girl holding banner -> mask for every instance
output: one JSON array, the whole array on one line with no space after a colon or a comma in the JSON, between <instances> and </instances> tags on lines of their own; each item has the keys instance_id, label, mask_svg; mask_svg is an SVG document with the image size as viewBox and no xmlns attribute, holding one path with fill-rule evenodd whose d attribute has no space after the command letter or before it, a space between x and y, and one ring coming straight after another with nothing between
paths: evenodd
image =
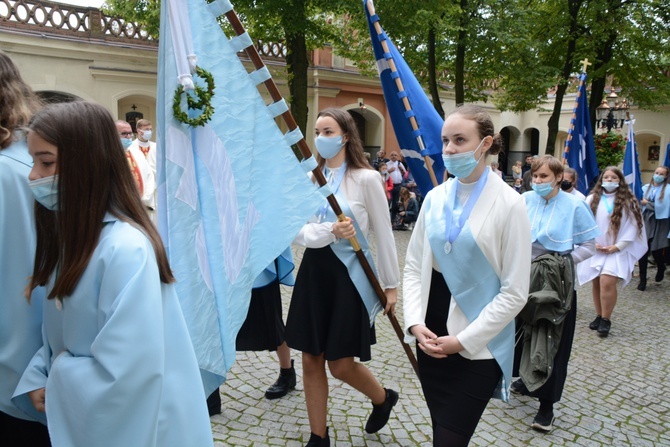
<instances>
[{"instance_id":1,"label":"girl holding banner","mask_svg":"<svg viewBox=\"0 0 670 447\"><path fill-rule=\"evenodd\" d=\"M348 219L339 223L330 207L325 203L310 222L302 228L294 242L306 248L297 276L286 326L286 338L289 346L302 352L304 390L311 432L309 447L330 447L327 422L328 381L325 369L326 364L334 377L345 382L370 398L374 407L365 428L368 433L376 433L387 423L393 406L397 403L398 395L395 391L383 388L367 367L355 361L354 356L365 362L371 359L371 345L375 343L374 320L382 307L350 244L342 239L357 237L370 265L374 265L365 238L371 230L375 232L378 257L379 277L387 299L387 305L383 312L394 312L399 282L399 271L396 251L385 194L379 173L371 169L363 153L362 143L352 116L345 110L330 108L320 112L317 118L315 143L319 157L319 168L323 170L329 186Z\"/></svg>"}]
</instances>

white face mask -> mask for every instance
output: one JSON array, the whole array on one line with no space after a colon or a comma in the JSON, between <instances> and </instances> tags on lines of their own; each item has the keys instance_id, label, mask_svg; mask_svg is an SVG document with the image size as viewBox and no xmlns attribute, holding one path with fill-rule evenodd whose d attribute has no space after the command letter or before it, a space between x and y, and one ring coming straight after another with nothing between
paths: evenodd
<instances>
[{"instance_id":1,"label":"white face mask","mask_svg":"<svg viewBox=\"0 0 670 447\"><path fill-rule=\"evenodd\" d=\"M609 194L610 193L616 190L619 186L619 182L602 182L602 188L606 190Z\"/></svg>"},{"instance_id":2,"label":"white face mask","mask_svg":"<svg viewBox=\"0 0 670 447\"><path fill-rule=\"evenodd\" d=\"M46 177L35 180L29 181L29 186L33 195L35 200L51 211L58 211L58 175L54 175L52 176Z\"/></svg>"},{"instance_id":3,"label":"white face mask","mask_svg":"<svg viewBox=\"0 0 670 447\"><path fill-rule=\"evenodd\" d=\"M339 135L332 137L328 137L320 135L315 138L315 144L317 151L322 158L326 159L330 159L335 157L346 144L343 140L343 136Z\"/></svg>"},{"instance_id":4,"label":"white face mask","mask_svg":"<svg viewBox=\"0 0 670 447\"><path fill-rule=\"evenodd\" d=\"M152 130L141 130L142 136L147 141L151 139L152 135Z\"/></svg>"},{"instance_id":5,"label":"white face mask","mask_svg":"<svg viewBox=\"0 0 670 447\"><path fill-rule=\"evenodd\" d=\"M444 165L447 170L458 178L464 178L469 176L477 166L484 155L484 152L475 160L475 154L481 146L484 140L482 139L475 150L471 151L447 155L443 153L442 156Z\"/></svg>"}]
</instances>

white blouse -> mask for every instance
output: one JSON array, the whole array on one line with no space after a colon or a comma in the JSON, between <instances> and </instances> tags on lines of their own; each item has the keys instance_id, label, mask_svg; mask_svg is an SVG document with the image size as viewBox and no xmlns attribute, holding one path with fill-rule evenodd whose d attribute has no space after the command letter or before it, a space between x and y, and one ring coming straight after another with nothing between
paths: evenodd
<instances>
[{"instance_id":1,"label":"white blouse","mask_svg":"<svg viewBox=\"0 0 670 447\"><path fill-rule=\"evenodd\" d=\"M371 229L375 236L377 248L376 265L380 282L383 289L396 288L400 283L397 253L389 215L388 204L380 174L376 171L368 169L347 170L340 186L340 192L344 195L353 214L354 219L363 233L363 237L367 239ZM333 243L349 243L345 241L339 241L332 232L333 222L317 222L316 215L300 230L293 243L310 248L321 248Z\"/></svg>"}]
</instances>

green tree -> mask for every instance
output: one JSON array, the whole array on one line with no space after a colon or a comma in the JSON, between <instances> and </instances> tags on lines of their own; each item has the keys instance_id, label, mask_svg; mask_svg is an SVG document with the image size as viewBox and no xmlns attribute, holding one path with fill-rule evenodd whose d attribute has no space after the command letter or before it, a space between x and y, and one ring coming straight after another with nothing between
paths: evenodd
<instances>
[{"instance_id":1,"label":"green tree","mask_svg":"<svg viewBox=\"0 0 670 447\"><path fill-rule=\"evenodd\" d=\"M596 111L602 100L604 87L614 85L641 107L652 109L662 104L670 104L670 79L668 69L670 32L666 24L670 18L670 2L663 0L532 0L528 2L505 2L504 8L515 14L513 21L505 17L505 11L498 9L498 26L505 23L509 24L507 34L499 32L502 44L490 49L497 72L502 74L499 89L491 96L497 107L503 110L523 111L539 105L545 100L548 86L555 86L554 108L548 123L547 151L553 152L558 131L558 125L565 94L576 88L575 75L583 70L579 61L587 57L594 65L587 70L591 87L589 107L593 125Z\"/></svg>"},{"instance_id":2,"label":"green tree","mask_svg":"<svg viewBox=\"0 0 670 447\"><path fill-rule=\"evenodd\" d=\"M309 51L323 46L330 42L339 40L340 31L333 18L346 14L352 7L353 0L240 0L234 2L235 11L239 14L252 39L271 42L284 42L286 50L286 65L290 97L291 111L298 125L305 132L308 112L307 102ZM152 36L157 37L159 32L160 0L142 0L130 2L123 0L107 0L104 9L108 14L117 15L129 21L141 23ZM229 33L231 32L223 20L222 27Z\"/></svg>"},{"instance_id":3,"label":"green tree","mask_svg":"<svg viewBox=\"0 0 670 447\"><path fill-rule=\"evenodd\" d=\"M451 24L446 18L452 16L456 7L454 1L428 0L417 2L409 2L401 0L379 0L374 3L375 11L379 16L381 25L399 51L422 85L427 86L434 106L440 115L444 116L441 103L441 94L444 90L446 79L450 70L450 61L446 53L447 48L444 44L445 27L455 29L455 25ZM376 66L371 44L367 21L362 5L363 1L354 1L351 6L340 39L335 41L335 52L354 61L363 74L376 75Z\"/></svg>"},{"instance_id":4,"label":"green tree","mask_svg":"<svg viewBox=\"0 0 670 447\"><path fill-rule=\"evenodd\" d=\"M632 100L634 104L642 108L654 110L660 106L670 104L670 48L668 44L670 40L670 29L667 25L670 21L670 2L666 0L638 0L634 1L608 0L604 2L592 1L590 26L587 31L587 40L593 43L591 51L594 56L594 71L591 84L590 110L594 118L596 109L602 101L605 87L616 87L621 89L620 96L625 96Z\"/></svg>"}]
</instances>

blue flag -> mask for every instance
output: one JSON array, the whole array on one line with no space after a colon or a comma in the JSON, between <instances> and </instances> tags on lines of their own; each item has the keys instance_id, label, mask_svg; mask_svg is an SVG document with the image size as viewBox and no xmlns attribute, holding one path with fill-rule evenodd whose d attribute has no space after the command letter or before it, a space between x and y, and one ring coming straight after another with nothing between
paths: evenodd
<instances>
[{"instance_id":1,"label":"blue flag","mask_svg":"<svg viewBox=\"0 0 670 447\"><path fill-rule=\"evenodd\" d=\"M627 121L628 127L627 141L624 160L623 169L624 176L632 191L639 201L642 199L642 183L637 150L637 146L635 141L634 124L634 120L632 119Z\"/></svg>"},{"instance_id":2,"label":"blue flag","mask_svg":"<svg viewBox=\"0 0 670 447\"><path fill-rule=\"evenodd\" d=\"M664 162L664 166L670 168L670 141L667 145L666 150Z\"/></svg>"},{"instance_id":3,"label":"blue flag","mask_svg":"<svg viewBox=\"0 0 670 447\"><path fill-rule=\"evenodd\" d=\"M586 196L588 194L590 186L597 178L599 174L599 169L595 152L594 137L591 130L591 126L586 88L586 73L580 74L580 87L578 91L578 97L573 113L572 120L573 124L569 132L571 138L566 143L564 157L570 167L576 170L577 174L577 189Z\"/></svg>"},{"instance_id":4,"label":"blue flag","mask_svg":"<svg viewBox=\"0 0 670 447\"><path fill-rule=\"evenodd\" d=\"M232 8L229 2L220 0L208 5L206 0L163 0L161 8L161 20L158 76L158 146L159 226L177 282L176 287L202 373L206 391L211 392L224 381L227 372L234 362L236 336L246 317L253 282L262 271L289 246L300 229L317 210L324 200L289 147L302 137L299 131L283 135L273 119L287 109L285 101L267 106L256 86L270 76L266 69L249 74L236 54L252 43L248 35L227 39L216 18ZM200 126L190 126L175 118L174 110L186 112L188 118L198 120L205 109L211 112L211 120ZM199 87L186 93L181 92L182 85ZM191 107L187 107L187 94L191 97Z\"/></svg>"},{"instance_id":5,"label":"blue flag","mask_svg":"<svg viewBox=\"0 0 670 447\"><path fill-rule=\"evenodd\" d=\"M434 187L423 156L428 155L438 183L442 181L444 174L444 167L441 155L442 151L441 130L444 120L437 112L413 73L394 45L383 30L379 34L375 28L375 23L379 22L379 16L370 14L369 7L373 8L371 0L364 0L364 7L368 21L372 44L385 100L394 131L402 152L418 187L424 196ZM410 121L410 116L414 116L418 124L418 129L414 130ZM404 92L400 92L395 79L400 79L404 88ZM408 100L412 111L406 111L403 98ZM417 137L423 138L424 148L422 152ZM382 41L388 46L388 53L383 49ZM391 70L392 63L396 66L396 71Z\"/></svg>"}]
</instances>

